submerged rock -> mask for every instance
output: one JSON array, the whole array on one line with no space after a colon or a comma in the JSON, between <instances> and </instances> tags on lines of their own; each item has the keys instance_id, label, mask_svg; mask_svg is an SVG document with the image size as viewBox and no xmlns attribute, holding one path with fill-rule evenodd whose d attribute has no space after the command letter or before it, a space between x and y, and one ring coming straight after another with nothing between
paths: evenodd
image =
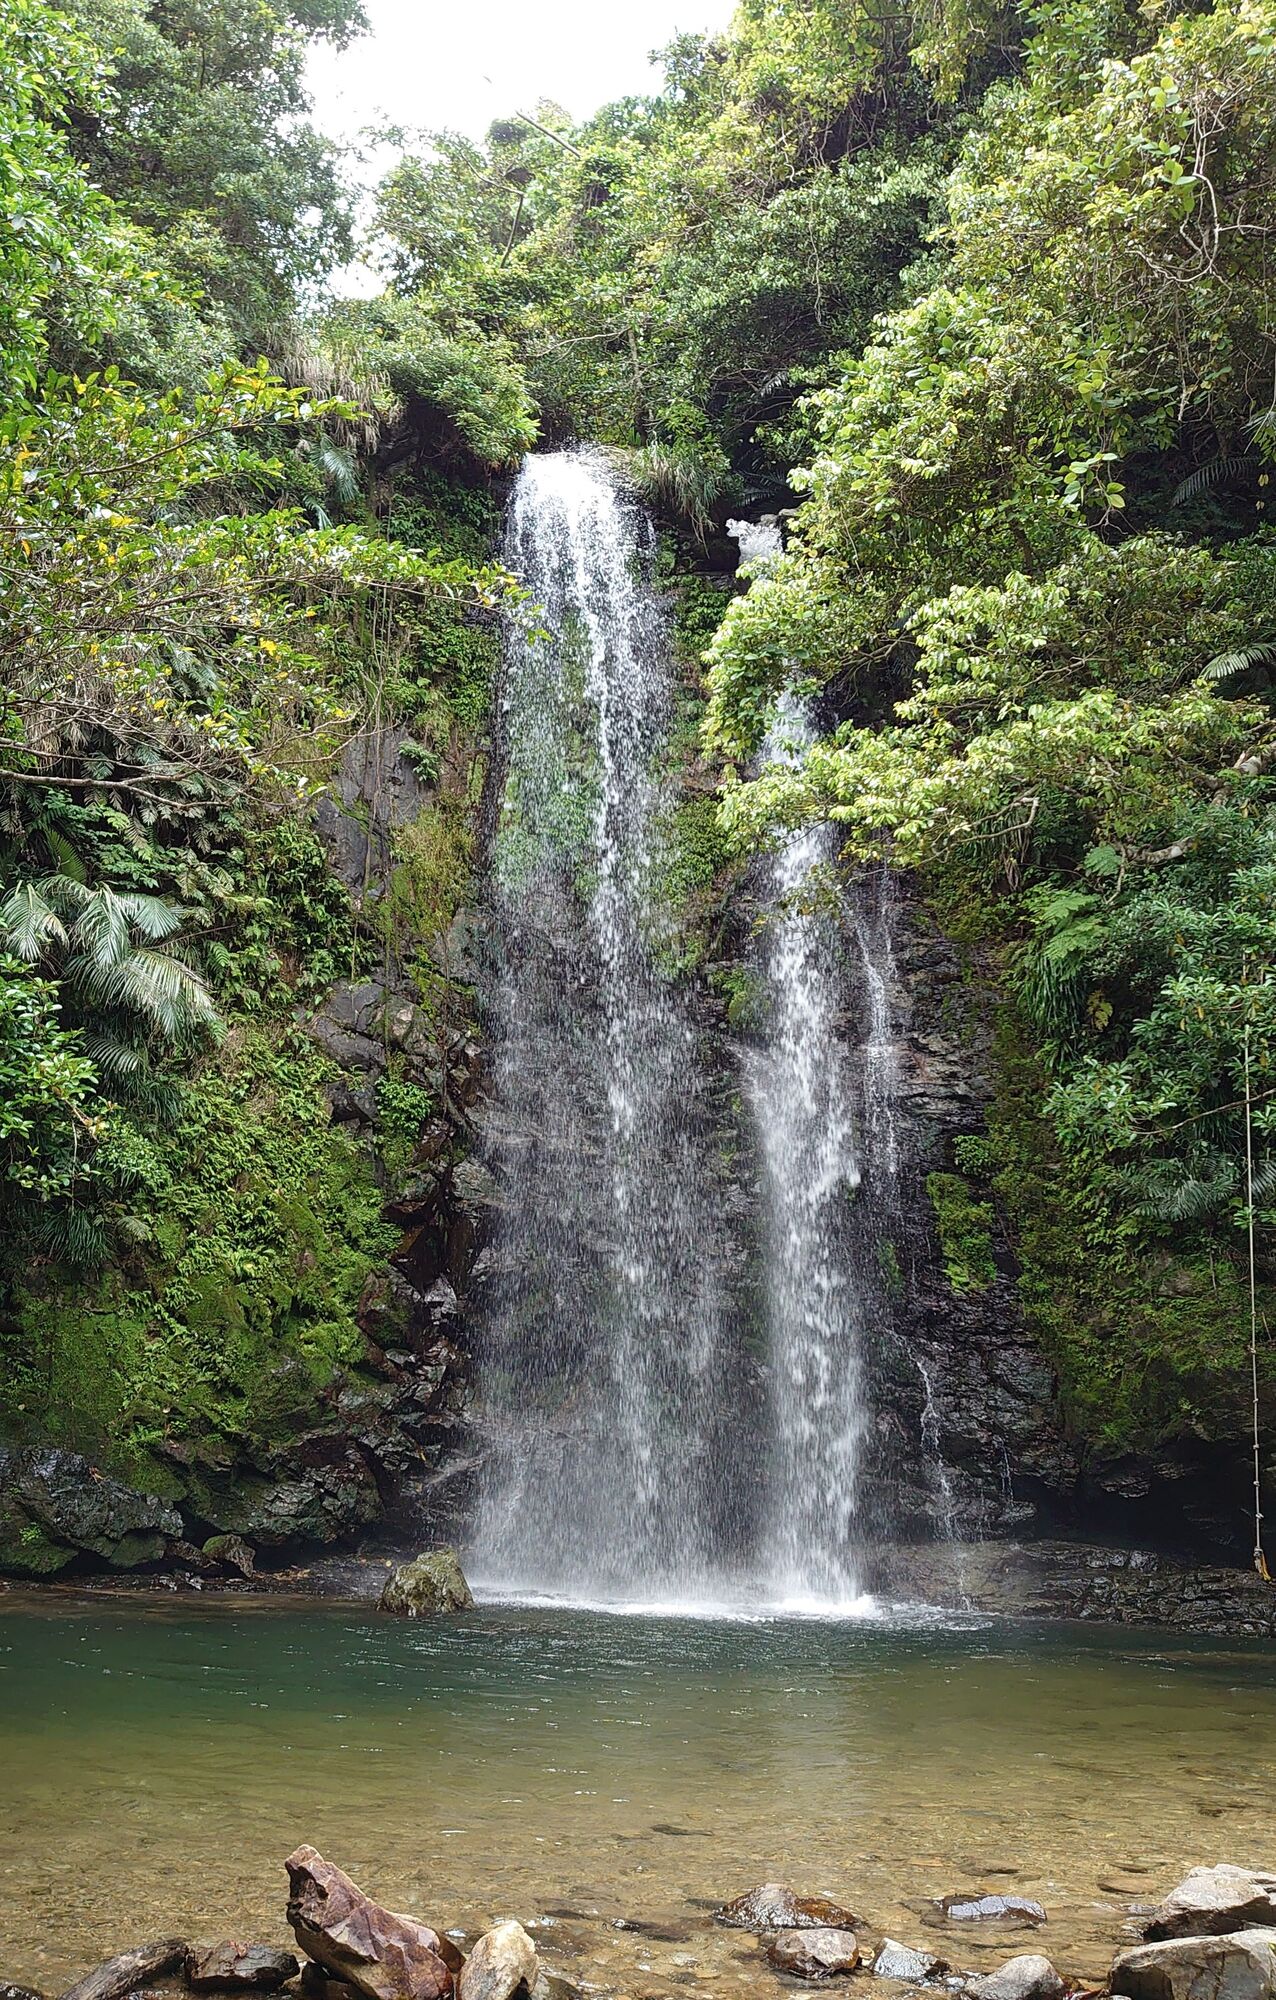
<instances>
[{"instance_id":1,"label":"submerged rock","mask_svg":"<svg viewBox=\"0 0 1276 2000\"><path fill-rule=\"evenodd\" d=\"M947 1921L963 1923L995 1923L1018 1926L1038 1926L1047 1922L1047 1913L1042 1905L1033 1899L1012 1894L974 1891L942 1897L937 1905Z\"/></svg>"},{"instance_id":2,"label":"submerged rock","mask_svg":"<svg viewBox=\"0 0 1276 2000\"><path fill-rule=\"evenodd\" d=\"M1265 1928L1225 1934L1181 1938L1144 1944L1120 1954L1113 1964L1110 1981L1112 1993L1133 2000L1276 2000L1276 1929Z\"/></svg>"},{"instance_id":3,"label":"submerged rock","mask_svg":"<svg viewBox=\"0 0 1276 2000\"><path fill-rule=\"evenodd\" d=\"M807 1927L781 1931L769 1946L767 1957L776 1969L795 1977L811 1980L850 1974L856 1970L860 1957L857 1939L853 1931L843 1928Z\"/></svg>"},{"instance_id":4,"label":"submerged rock","mask_svg":"<svg viewBox=\"0 0 1276 2000\"><path fill-rule=\"evenodd\" d=\"M168 1938L151 1942L117 1955L100 1965L66 1991L62 2000L123 2000L123 1996L132 1993L148 1980L175 1971L184 1963L189 1947L185 1939Z\"/></svg>"},{"instance_id":5,"label":"submerged rock","mask_svg":"<svg viewBox=\"0 0 1276 2000\"><path fill-rule=\"evenodd\" d=\"M535 1943L520 1923L511 1920L498 1924L478 1939L460 1972L457 1991L460 2000L507 2000L521 1989L530 1995L538 1982L539 1964Z\"/></svg>"},{"instance_id":6,"label":"submerged rock","mask_svg":"<svg viewBox=\"0 0 1276 2000\"><path fill-rule=\"evenodd\" d=\"M314 1959L372 2000L442 2000L452 1992L454 1972L463 1961L455 1946L418 1920L389 1912L366 1896L343 1871L328 1862L312 1847L302 1845L286 1861L291 1889L286 1912L299 1944Z\"/></svg>"},{"instance_id":7,"label":"submerged rock","mask_svg":"<svg viewBox=\"0 0 1276 2000\"><path fill-rule=\"evenodd\" d=\"M863 1921L848 1910L821 1896L801 1896L791 1885L773 1882L765 1884L720 1907L715 1913L716 1921L724 1926L758 1932L810 1929L855 1930Z\"/></svg>"},{"instance_id":8,"label":"submerged rock","mask_svg":"<svg viewBox=\"0 0 1276 2000\"><path fill-rule=\"evenodd\" d=\"M917 1983L944 1976L949 1970L947 1961L927 1952L908 1947L886 1936L882 1941L871 1968L876 1976Z\"/></svg>"},{"instance_id":9,"label":"submerged rock","mask_svg":"<svg viewBox=\"0 0 1276 2000\"><path fill-rule=\"evenodd\" d=\"M1062 2000L1065 1990L1065 1983L1052 1962L1041 1954L1023 1954L1012 1958L992 1973L970 1981L966 1990L978 2000Z\"/></svg>"},{"instance_id":10,"label":"submerged rock","mask_svg":"<svg viewBox=\"0 0 1276 2000\"><path fill-rule=\"evenodd\" d=\"M1149 1942L1205 1934L1220 1934L1276 1925L1276 1872L1255 1870L1230 1864L1195 1868L1156 1908L1144 1932Z\"/></svg>"},{"instance_id":11,"label":"submerged rock","mask_svg":"<svg viewBox=\"0 0 1276 2000\"><path fill-rule=\"evenodd\" d=\"M380 1609L391 1614L406 1617L432 1616L458 1612L470 1608L474 1601L455 1550L445 1548L422 1553L413 1561L396 1568L386 1582L380 1601Z\"/></svg>"},{"instance_id":12,"label":"submerged rock","mask_svg":"<svg viewBox=\"0 0 1276 2000\"><path fill-rule=\"evenodd\" d=\"M242 1989L269 1991L276 1989L297 1976L301 1967L293 1952L267 1945L251 1945L229 1940L210 1945L192 1947L186 1958L186 1976L189 1986L196 1992Z\"/></svg>"}]
</instances>

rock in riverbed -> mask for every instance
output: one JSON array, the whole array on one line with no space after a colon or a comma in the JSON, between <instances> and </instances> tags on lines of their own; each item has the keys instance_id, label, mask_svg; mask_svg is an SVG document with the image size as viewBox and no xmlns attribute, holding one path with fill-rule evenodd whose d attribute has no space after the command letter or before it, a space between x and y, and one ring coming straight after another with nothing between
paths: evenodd
<instances>
[{"instance_id":1,"label":"rock in riverbed","mask_svg":"<svg viewBox=\"0 0 1276 2000\"><path fill-rule=\"evenodd\" d=\"M521 1989L530 1995L537 1983L539 1964L535 1945L526 1930L517 1921L506 1921L495 1926L478 1939L460 1972L457 1991L460 2000L507 2000Z\"/></svg>"},{"instance_id":2,"label":"rock in riverbed","mask_svg":"<svg viewBox=\"0 0 1276 2000\"><path fill-rule=\"evenodd\" d=\"M1009 1960L994 1972L970 1981L966 1990L977 2000L1063 2000L1065 1983L1052 1962L1041 1954L1022 1954Z\"/></svg>"},{"instance_id":3,"label":"rock in riverbed","mask_svg":"<svg viewBox=\"0 0 1276 2000\"><path fill-rule=\"evenodd\" d=\"M1128 2000L1276 2000L1276 1929L1265 1928L1213 1936L1186 1937L1144 1944L1119 1955L1112 1968L1110 1987L1114 1995L1128 1996Z\"/></svg>"},{"instance_id":4,"label":"rock in riverbed","mask_svg":"<svg viewBox=\"0 0 1276 2000\"><path fill-rule=\"evenodd\" d=\"M773 1940L767 1954L770 1963L778 1970L799 1978L814 1980L854 1973L860 1958L857 1939L852 1931L843 1928L807 1927L781 1931Z\"/></svg>"},{"instance_id":5,"label":"rock in riverbed","mask_svg":"<svg viewBox=\"0 0 1276 2000\"><path fill-rule=\"evenodd\" d=\"M767 1883L720 1907L715 1913L716 1921L725 1926L759 1933L820 1928L851 1932L862 1925L862 1920L827 1898L816 1896L801 1896L787 1883Z\"/></svg>"},{"instance_id":6,"label":"rock in riverbed","mask_svg":"<svg viewBox=\"0 0 1276 2000\"><path fill-rule=\"evenodd\" d=\"M932 1954L905 1946L886 1936L882 1941L871 1968L875 1976L914 1983L922 1983L930 1979L942 1978L949 1970L948 1962Z\"/></svg>"},{"instance_id":7,"label":"rock in riverbed","mask_svg":"<svg viewBox=\"0 0 1276 2000\"><path fill-rule=\"evenodd\" d=\"M1041 1903L1026 1897L989 1892L974 1891L942 1897L938 1906L945 1919L951 1922L1035 1927L1047 1922L1047 1914Z\"/></svg>"},{"instance_id":8,"label":"rock in riverbed","mask_svg":"<svg viewBox=\"0 0 1276 2000\"><path fill-rule=\"evenodd\" d=\"M398 1567L387 1580L380 1599L380 1608L387 1613L411 1618L455 1613L473 1607L473 1598L454 1549L446 1548L423 1553L410 1563Z\"/></svg>"},{"instance_id":9,"label":"rock in riverbed","mask_svg":"<svg viewBox=\"0 0 1276 2000\"><path fill-rule=\"evenodd\" d=\"M117 1955L96 1968L66 1991L62 2000L121 2000L144 1985L146 1981L173 1972L184 1963L188 1949L187 1940L170 1938L152 1942Z\"/></svg>"},{"instance_id":10,"label":"rock in riverbed","mask_svg":"<svg viewBox=\"0 0 1276 2000\"><path fill-rule=\"evenodd\" d=\"M287 1916L302 1949L340 1979L350 1983L371 2000L443 2000L452 1992L453 1976L464 1960L452 1943L418 1920L389 1912L368 1898L342 1870L327 1862L313 1847L301 1846L286 1861L290 1884Z\"/></svg>"},{"instance_id":11,"label":"rock in riverbed","mask_svg":"<svg viewBox=\"0 0 1276 2000\"><path fill-rule=\"evenodd\" d=\"M251 1945L229 1940L212 1945L192 1947L186 1958L186 1981L196 1993L241 1990L273 1991L299 1975L299 1961L292 1952L267 1945Z\"/></svg>"},{"instance_id":12,"label":"rock in riverbed","mask_svg":"<svg viewBox=\"0 0 1276 2000\"><path fill-rule=\"evenodd\" d=\"M1149 1941L1155 1941L1276 1926L1276 1873L1225 1864L1193 1869L1155 1910L1144 1934Z\"/></svg>"}]
</instances>

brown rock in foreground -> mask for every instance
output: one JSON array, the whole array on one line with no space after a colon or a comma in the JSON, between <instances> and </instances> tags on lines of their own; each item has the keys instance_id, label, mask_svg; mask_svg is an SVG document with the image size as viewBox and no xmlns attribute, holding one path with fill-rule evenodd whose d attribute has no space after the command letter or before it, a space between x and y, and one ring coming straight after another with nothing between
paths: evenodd
<instances>
[{"instance_id":1,"label":"brown rock in foreground","mask_svg":"<svg viewBox=\"0 0 1276 2000\"><path fill-rule=\"evenodd\" d=\"M809 1927L782 1931L773 1940L767 1954L770 1963L778 1970L795 1977L813 1980L854 1973L860 1958L857 1938L852 1931L842 1928Z\"/></svg>"},{"instance_id":2,"label":"brown rock in foreground","mask_svg":"<svg viewBox=\"0 0 1276 2000\"><path fill-rule=\"evenodd\" d=\"M498 1924L478 1939L460 1973L458 1983L458 2000L509 2000L520 1988L530 1995L536 1985L539 1969L538 1957L533 1941L521 1924L511 1920Z\"/></svg>"},{"instance_id":3,"label":"brown rock in foreground","mask_svg":"<svg viewBox=\"0 0 1276 2000\"><path fill-rule=\"evenodd\" d=\"M62 2000L121 2000L151 1979L174 1971L184 1963L188 1949L187 1940L168 1938L151 1942L117 1955L99 1966L66 1991Z\"/></svg>"},{"instance_id":4,"label":"brown rock in foreground","mask_svg":"<svg viewBox=\"0 0 1276 2000\"><path fill-rule=\"evenodd\" d=\"M389 1912L366 1896L341 1869L329 1863L312 1847L303 1844L285 1862L291 1886L286 1914L299 1944L317 1962L373 2000L443 2000L452 1993L454 1969L459 1969L461 1954L430 1927L414 1919Z\"/></svg>"},{"instance_id":5,"label":"brown rock in foreground","mask_svg":"<svg viewBox=\"0 0 1276 2000\"><path fill-rule=\"evenodd\" d=\"M725 1926L759 1932L811 1929L854 1930L862 1925L862 1920L827 1898L801 1896L787 1883L766 1883L716 1910L716 1921Z\"/></svg>"},{"instance_id":6,"label":"brown rock in foreground","mask_svg":"<svg viewBox=\"0 0 1276 2000\"><path fill-rule=\"evenodd\" d=\"M1276 1925L1276 1872L1225 1864L1196 1868L1158 1905L1144 1933L1148 1941L1233 1932Z\"/></svg>"},{"instance_id":7,"label":"brown rock in foreground","mask_svg":"<svg viewBox=\"0 0 1276 2000\"><path fill-rule=\"evenodd\" d=\"M191 1947L186 1960L186 1979L194 1992L244 1990L273 1991L298 1975L300 1968L294 1953L271 1946L225 1941L211 1945Z\"/></svg>"},{"instance_id":8,"label":"brown rock in foreground","mask_svg":"<svg viewBox=\"0 0 1276 2000\"><path fill-rule=\"evenodd\" d=\"M1119 1954L1110 1975L1111 1992L1131 2000L1276 2000L1276 1929L1263 1928L1223 1935L1187 1937L1145 1944Z\"/></svg>"}]
</instances>

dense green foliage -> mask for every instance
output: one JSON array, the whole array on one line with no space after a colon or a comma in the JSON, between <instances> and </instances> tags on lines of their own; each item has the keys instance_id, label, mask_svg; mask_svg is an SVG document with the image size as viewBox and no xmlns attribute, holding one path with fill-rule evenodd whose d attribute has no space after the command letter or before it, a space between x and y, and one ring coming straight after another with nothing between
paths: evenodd
<instances>
[{"instance_id":1,"label":"dense green foliage","mask_svg":"<svg viewBox=\"0 0 1276 2000\"><path fill-rule=\"evenodd\" d=\"M928 1181L941 1265L964 1296L1015 1278L1083 1435L1105 1444L1235 1431L1243 1384L1245 1228L1255 1219L1264 1296L1276 1274L1276 806L1276 542L1265 518L1276 431L1269 247L1276 227L1276 16L1268 0L1197 3L743 0L729 31L666 50L664 88L574 124L552 104L495 124L483 145L447 132L403 151L378 193L373 233L387 288L375 301L321 300L356 213L340 161L307 119L305 48L359 32L353 0L12 1L0 22L0 566L5 674L0 720L0 1159L5 1205L7 1420L113 1451L139 1478L171 1433L274 1435L334 1371L358 1365L357 1297L389 1238L377 1217L384 1182L406 1175L468 1010L451 965L473 862L493 664L493 475L541 439L604 443L661 515L683 680L655 927L667 976L705 978L747 1031L756 996L723 938L731 885L777 828L831 815L853 862L881 858L914 872L941 922L1002 994L990 1122ZM296 1036L297 1013L389 966L408 980L434 1048L430 1082L394 1057L377 1083L379 1156L327 1121L334 1066ZM313 820L345 749L391 731L428 797L391 835L381 880L341 878ZM756 768L775 700L793 687L835 720L798 767ZM728 514L788 507L785 555L732 598Z\"/></svg>"},{"instance_id":2,"label":"dense green foliage","mask_svg":"<svg viewBox=\"0 0 1276 2000\"><path fill-rule=\"evenodd\" d=\"M311 38L346 39L362 16L344 3L42 6L19 0L0 24L4 213L0 221L0 579L0 1181L4 1434L55 1436L154 1486L172 1480L173 1440L221 1437L223 1458L314 1423L316 1395L365 1354L356 1316L364 1284L396 1240L380 1218L387 1172L402 1173L433 1097L416 1083L388 1081L383 1156L330 1122L336 1067L296 1026L337 982L394 964L414 970L445 1044L460 1004L435 950L464 886L468 831L455 826L488 707L492 642L480 619L505 584L493 567L485 470L531 440L521 383L494 392L477 353L398 324L398 363L352 370L333 316L307 328L303 299L350 247L350 200L335 153L307 124L301 71ZM440 798L421 826L403 828L396 880L360 907L315 832L314 811L348 744L399 729ZM432 493L428 464L398 469L393 445L409 399L419 424L449 435L452 484Z\"/></svg>"}]
</instances>

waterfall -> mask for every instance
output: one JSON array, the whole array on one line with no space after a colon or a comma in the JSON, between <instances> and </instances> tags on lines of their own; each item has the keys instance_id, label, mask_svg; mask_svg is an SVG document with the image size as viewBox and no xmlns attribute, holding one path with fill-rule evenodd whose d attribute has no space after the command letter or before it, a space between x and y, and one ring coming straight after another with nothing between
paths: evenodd
<instances>
[{"instance_id":1,"label":"waterfall","mask_svg":"<svg viewBox=\"0 0 1276 2000\"><path fill-rule=\"evenodd\" d=\"M838 972L844 920L840 895L820 874L830 855L826 828L796 832L783 842L771 867L772 908L762 962L771 1018L766 1042L747 1065L748 1090L764 1164L766 1281L772 1388L772 1432L765 1511L764 1562L782 1602L847 1603L860 1595L858 1531L859 1478L866 1418L862 1388L866 1307L860 1270L848 1247L861 1185L850 1067L836 1032L839 1009ZM866 918L852 926L863 956L876 975L863 1065L866 1139L889 1108L870 1061L886 1015L886 984L870 948L877 941ZM814 735L803 709L786 697L764 748L765 761L797 762Z\"/></svg>"},{"instance_id":2,"label":"waterfall","mask_svg":"<svg viewBox=\"0 0 1276 2000\"><path fill-rule=\"evenodd\" d=\"M480 1398L489 1451L471 1557L478 1579L498 1588L587 1597L695 1597L717 1566L724 1495L731 1492L730 1425L722 1417L723 1326L714 1261L715 1218L694 1030L655 967L647 924L663 802L658 767L671 719L670 670L658 600L645 578L649 533L640 512L620 497L601 457L584 451L529 457L511 498L506 559L525 584L534 612L510 627L502 719L506 773L491 882L505 965L498 1004L495 1093L501 1215L491 1255L495 1293L480 1361Z\"/></svg>"},{"instance_id":3,"label":"waterfall","mask_svg":"<svg viewBox=\"0 0 1276 2000\"><path fill-rule=\"evenodd\" d=\"M865 1355L873 1307L874 1202L892 1198L897 1165L889 898L885 875L835 885L826 828L794 833L773 857L759 960L766 1032L738 1053L762 1191L762 1328L727 1295L722 1161L749 1141L724 1114L687 999L661 970L656 922L673 686L660 603L649 581L651 529L594 452L529 457L514 484L505 557L526 588L528 612L509 621L499 736L503 791L489 875L501 970L494 1012L495 1088L487 1126L496 1182L494 1239L483 1253L476 1418L484 1453L470 1563L480 1588L600 1602L848 1607L859 1599ZM802 707L786 699L767 743L770 758L797 759L813 735ZM731 524L755 576L779 549L777 525ZM859 999L863 1033L848 1042L842 1016L850 986Z\"/></svg>"}]
</instances>

